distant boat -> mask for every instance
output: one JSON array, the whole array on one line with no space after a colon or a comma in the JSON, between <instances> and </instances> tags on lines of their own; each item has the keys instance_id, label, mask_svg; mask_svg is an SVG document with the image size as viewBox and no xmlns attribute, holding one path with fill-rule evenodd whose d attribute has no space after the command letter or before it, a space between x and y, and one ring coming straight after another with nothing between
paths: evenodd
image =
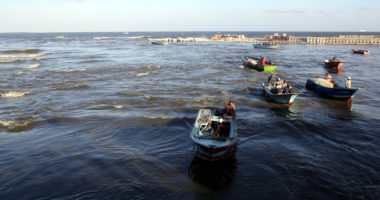
<instances>
[{"instance_id":1,"label":"distant boat","mask_svg":"<svg viewBox=\"0 0 380 200\"><path fill-rule=\"evenodd\" d=\"M168 42L164 41L152 41L152 44L157 45L168 45Z\"/></svg>"},{"instance_id":2,"label":"distant boat","mask_svg":"<svg viewBox=\"0 0 380 200\"><path fill-rule=\"evenodd\" d=\"M337 60L338 61L330 60L324 60L324 63L325 67L332 68L338 68L342 67L342 66L345 62Z\"/></svg>"},{"instance_id":3,"label":"distant boat","mask_svg":"<svg viewBox=\"0 0 380 200\"><path fill-rule=\"evenodd\" d=\"M130 33L126 32L124 32L122 33L128 35Z\"/></svg>"},{"instance_id":4,"label":"distant boat","mask_svg":"<svg viewBox=\"0 0 380 200\"><path fill-rule=\"evenodd\" d=\"M273 84L266 82L268 83L261 83L262 86L267 97L268 95L274 102L284 104L292 104L295 99L298 95L302 94L303 93L294 92L288 93L274 94L272 91L272 89L275 89L273 85Z\"/></svg>"},{"instance_id":5,"label":"distant boat","mask_svg":"<svg viewBox=\"0 0 380 200\"><path fill-rule=\"evenodd\" d=\"M318 93L322 94L322 95L337 99L346 100L351 99L353 98L355 93L361 89L359 88L345 88L343 85L339 84L335 84L323 78L312 78L307 80L306 86L307 88L315 91Z\"/></svg>"},{"instance_id":6,"label":"distant boat","mask_svg":"<svg viewBox=\"0 0 380 200\"><path fill-rule=\"evenodd\" d=\"M352 49L351 49L353 53L367 55L371 54L370 53L370 51L368 50Z\"/></svg>"},{"instance_id":7,"label":"distant boat","mask_svg":"<svg viewBox=\"0 0 380 200\"><path fill-rule=\"evenodd\" d=\"M65 36L63 35L59 35L54 38L56 39L65 39Z\"/></svg>"},{"instance_id":8,"label":"distant boat","mask_svg":"<svg viewBox=\"0 0 380 200\"><path fill-rule=\"evenodd\" d=\"M278 47L278 45L272 43L266 42L262 43L254 43L253 46L254 48L267 49L277 49Z\"/></svg>"},{"instance_id":9,"label":"distant boat","mask_svg":"<svg viewBox=\"0 0 380 200\"><path fill-rule=\"evenodd\" d=\"M232 119L224 119L219 116L212 115L210 109L200 109L197 116L192 132L190 134L191 139L192 139L196 146L197 153L196 156L207 160L217 160L225 158L231 155L236 152L238 136L237 131L237 125L236 118ZM216 135L218 124L221 122L222 125L220 129L219 135Z\"/></svg>"},{"instance_id":10,"label":"distant boat","mask_svg":"<svg viewBox=\"0 0 380 200\"><path fill-rule=\"evenodd\" d=\"M268 64L261 65L261 59L259 58L247 56L242 56L242 61L244 66L260 71L275 71L277 66L278 65Z\"/></svg>"}]
</instances>

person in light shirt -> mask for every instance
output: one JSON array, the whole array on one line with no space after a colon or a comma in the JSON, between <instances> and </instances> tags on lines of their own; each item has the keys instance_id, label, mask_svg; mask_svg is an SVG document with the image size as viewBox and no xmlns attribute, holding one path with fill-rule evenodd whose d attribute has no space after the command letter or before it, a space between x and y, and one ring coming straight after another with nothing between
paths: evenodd
<instances>
[{"instance_id":1,"label":"person in light shirt","mask_svg":"<svg viewBox=\"0 0 380 200\"><path fill-rule=\"evenodd\" d=\"M348 78L345 83L346 88L351 88L351 77L348 77Z\"/></svg>"}]
</instances>

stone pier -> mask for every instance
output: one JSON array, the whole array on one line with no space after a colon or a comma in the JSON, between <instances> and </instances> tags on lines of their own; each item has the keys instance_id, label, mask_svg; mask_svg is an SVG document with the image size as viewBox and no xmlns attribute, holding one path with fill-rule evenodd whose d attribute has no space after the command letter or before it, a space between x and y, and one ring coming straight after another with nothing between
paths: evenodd
<instances>
[{"instance_id":1,"label":"stone pier","mask_svg":"<svg viewBox=\"0 0 380 200\"><path fill-rule=\"evenodd\" d=\"M272 42L280 44L298 44L321 45L380 45L380 35L344 35L325 37L303 36L288 36L284 33L281 37L277 34L271 36L267 36L258 38L248 38L241 34L223 34L221 35L216 35L210 38L202 38L190 37L184 38L180 37L176 38L142 38L140 39L153 40L161 40L169 42Z\"/></svg>"},{"instance_id":2,"label":"stone pier","mask_svg":"<svg viewBox=\"0 0 380 200\"><path fill-rule=\"evenodd\" d=\"M287 44L301 44L322 45L380 45L380 35L338 35L340 36L332 37L322 37L300 36L289 36L287 40L278 40L274 38L272 40L273 42Z\"/></svg>"}]
</instances>

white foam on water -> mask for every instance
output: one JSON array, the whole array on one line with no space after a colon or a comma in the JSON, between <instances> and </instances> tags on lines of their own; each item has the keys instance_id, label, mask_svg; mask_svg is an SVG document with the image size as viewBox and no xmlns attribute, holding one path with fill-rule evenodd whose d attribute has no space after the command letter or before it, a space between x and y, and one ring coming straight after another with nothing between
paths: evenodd
<instances>
[{"instance_id":1,"label":"white foam on water","mask_svg":"<svg viewBox=\"0 0 380 200\"><path fill-rule=\"evenodd\" d=\"M149 74L150 74L150 72L147 72L143 73L138 73L136 76L138 77L145 76Z\"/></svg>"},{"instance_id":2,"label":"white foam on water","mask_svg":"<svg viewBox=\"0 0 380 200\"><path fill-rule=\"evenodd\" d=\"M12 125L16 124L16 122L12 120L7 120L9 121L4 120L0 120L0 125L4 126L5 127L14 126Z\"/></svg>"},{"instance_id":3,"label":"white foam on water","mask_svg":"<svg viewBox=\"0 0 380 200\"><path fill-rule=\"evenodd\" d=\"M8 129L8 131L16 131L21 130L27 127L34 122L32 121L17 122L16 120L0 120L0 127L3 127Z\"/></svg>"},{"instance_id":4,"label":"white foam on water","mask_svg":"<svg viewBox=\"0 0 380 200\"><path fill-rule=\"evenodd\" d=\"M10 91L8 92L0 93L0 97L7 98L15 98L24 96L31 93L29 92L22 92Z\"/></svg>"},{"instance_id":5,"label":"white foam on water","mask_svg":"<svg viewBox=\"0 0 380 200\"><path fill-rule=\"evenodd\" d=\"M32 69L37 68L41 65L39 64L31 64L33 65L29 65L24 67L18 67L21 69Z\"/></svg>"},{"instance_id":6,"label":"white foam on water","mask_svg":"<svg viewBox=\"0 0 380 200\"><path fill-rule=\"evenodd\" d=\"M43 60L46 58L42 57L35 57L31 58L24 58L8 59L0 59L0 63L11 63L15 62L30 61L36 61Z\"/></svg>"},{"instance_id":7,"label":"white foam on water","mask_svg":"<svg viewBox=\"0 0 380 200\"><path fill-rule=\"evenodd\" d=\"M121 109L125 107L122 105L113 105L113 107L117 109Z\"/></svg>"},{"instance_id":8,"label":"white foam on water","mask_svg":"<svg viewBox=\"0 0 380 200\"><path fill-rule=\"evenodd\" d=\"M45 53L37 53L33 54L4 54L0 55L0 58L24 58L37 57L45 55Z\"/></svg>"}]
</instances>

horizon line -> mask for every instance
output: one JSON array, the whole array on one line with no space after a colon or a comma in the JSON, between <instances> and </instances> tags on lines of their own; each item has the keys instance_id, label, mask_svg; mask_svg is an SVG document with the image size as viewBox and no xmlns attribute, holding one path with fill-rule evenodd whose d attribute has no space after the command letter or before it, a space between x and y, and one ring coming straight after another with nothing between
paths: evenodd
<instances>
[{"instance_id":1,"label":"horizon line","mask_svg":"<svg viewBox=\"0 0 380 200\"><path fill-rule=\"evenodd\" d=\"M304 32L323 33L321 32L334 33L344 32L351 33L380 33L380 31L370 31L364 30L366 31L361 30L355 31L279 31L281 30L275 31L249 31L243 30L245 31L233 30L229 30L231 31L225 30L209 30L205 31L189 30L184 31L182 30L174 31L8 31L0 32L1 34L6 33L124 33L143 32L276 32L280 33L295 32Z\"/></svg>"}]
</instances>

